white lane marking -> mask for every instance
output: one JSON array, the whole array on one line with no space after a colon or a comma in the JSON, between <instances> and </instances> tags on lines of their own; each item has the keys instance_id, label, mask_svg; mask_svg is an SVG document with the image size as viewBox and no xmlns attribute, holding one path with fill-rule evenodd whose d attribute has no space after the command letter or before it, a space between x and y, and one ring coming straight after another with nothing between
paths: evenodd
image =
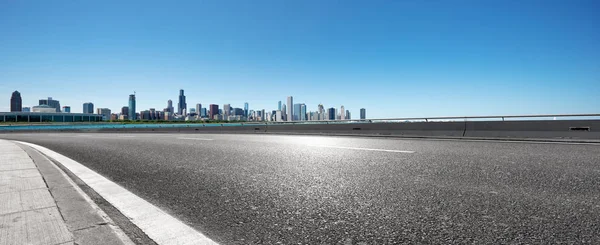
<instances>
[{"instance_id":1,"label":"white lane marking","mask_svg":"<svg viewBox=\"0 0 600 245\"><path fill-rule=\"evenodd\" d=\"M211 141L215 139L200 138L194 138L182 137L178 137L178 139L193 140L198 140Z\"/></svg>"},{"instance_id":2,"label":"white lane marking","mask_svg":"<svg viewBox=\"0 0 600 245\"><path fill-rule=\"evenodd\" d=\"M308 146L319 147L333 148L344 149L360 150L375 151L387 152L402 153L415 153L415 151L411 151L395 150L379 149L367 148L349 147L337 146L319 145L310 145Z\"/></svg>"},{"instance_id":3,"label":"white lane marking","mask_svg":"<svg viewBox=\"0 0 600 245\"><path fill-rule=\"evenodd\" d=\"M143 199L81 164L65 156L41 146L25 142L15 141L34 148L47 156L59 162L99 194L121 212L153 240L158 244L217 244L202 234Z\"/></svg>"}]
</instances>

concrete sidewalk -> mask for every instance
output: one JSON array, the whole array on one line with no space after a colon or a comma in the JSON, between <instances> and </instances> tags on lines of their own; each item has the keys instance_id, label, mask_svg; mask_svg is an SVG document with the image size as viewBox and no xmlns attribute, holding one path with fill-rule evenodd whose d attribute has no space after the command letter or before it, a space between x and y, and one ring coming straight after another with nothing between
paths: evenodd
<instances>
[{"instance_id":1,"label":"concrete sidewalk","mask_svg":"<svg viewBox=\"0 0 600 245\"><path fill-rule=\"evenodd\" d=\"M133 244L111 221L104 213L87 200L90 199L47 158L35 150L4 140L0 140L0 245L19 244Z\"/></svg>"}]
</instances>

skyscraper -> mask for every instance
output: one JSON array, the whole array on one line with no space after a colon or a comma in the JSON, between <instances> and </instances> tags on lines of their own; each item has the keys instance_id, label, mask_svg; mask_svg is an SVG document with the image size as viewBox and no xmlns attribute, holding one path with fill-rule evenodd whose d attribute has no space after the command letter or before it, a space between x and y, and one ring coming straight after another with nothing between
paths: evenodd
<instances>
[{"instance_id":1,"label":"skyscraper","mask_svg":"<svg viewBox=\"0 0 600 245\"><path fill-rule=\"evenodd\" d=\"M329 108L328 111L328 120L335 120L336 118L336 109L334 108Z\"/></svg>"},{"instance_id":2,"label":"skyscraper","mask_svg":"<svg viewBox=\"0 0 600 245\"><path fill-rule=\"evenodd\" d=\"M214 119L214 116L217 115L218 115L219 107L218 105L214 104L210 104L209 107L209 117L210 119Z\"/></svg>"},{"instance_id":3,"label":"skyscraper","mask_svg":"<svg viewBox=\"0 0 600 245\"><path fill-rule=\"evenodd\" d=\"M125 106L123 107L122 107L121 111L121 115L126 116L129 114L129 107Z\"/></svg>"},{"instance_id":4,"label":"skyscraper","mask_svg":"<svg viewBox=\"0 0 600 245\"><path fill-rule=\"evenodd\" d=\"M365 108L361 108L360 111L360 119L362 120L366 119L366 110Z\"/></svg>"},{"instance_id":5,"label":"skyscraper","mask_svg":"<svg viewBox=\"0 0 600 245\"><path fill-rule=\"evenodd\" d=\"M282 121L287 121L287 117L286 110L287 112L286 104L282 104L282 108L281 112L282 116L281 114Z\"/></svg>"},{"instance_id":6,"label":"skyscraper","mask_svg":"<svg viewBox=\"0 0 600 245\"><path fill-rule=\"evenodd\" d=\"M22 99L19 91L14 91L11 96L10 103L10 111L13 112L21 112L22 110Z\"/></svg>"},{"instance_id":7,"label":"skyscraper","mask_svg":"<svg viewBox=\"0 0 600 245\"><path fill-rule=\"evenodd\" d=\"M299 121L301 117L300 118L301 109L301 105L303 104L298 103L300 104L293 104L293 109L292 120L295 121Z\"/></svg>"},{"instance_id":8,"label":"skyscraper","mask_svg":"<svg viewBox=\"0 0 600 245\"><path fill-rule=\"evenodd\" d=\"M88 102L83 104L83 113L89 114L93 114L94 112L94 106L92 102Z\"/></svg>"},{"instance_id":9,"label":"skyscraper","mask_svg":"<svg viewBox=\"0 0 600 245\"><path fill-rule=\"evenodd\" d=\"M246 101L244 104L244 116L247 117L248 117L249 109L249 105Z\"/></svg>"},{"instance_id":10,"label":"skyscraper","mask_svg":"<svg viewBox=\"0 0 600 245\"><path fill-rule=\"evenodd\" d=\"M61 112L61 109L60 102L56 100L53 100L52 97L48 97L47 99L40 99L39 101L39 105L47 105L50 107L55 108L56 112Z\"/></svg>"},{"instance_id":11,"label":"skyscraper","mask_svg":"<svg viewBox=\"0 0 600 245\"><path fill-rule=\"evenodd\" d=\"M343 105L342 104L340 111L340 118L341 120L345 120L346 119L345 117L345 113L346 111Z\"/></svg>"},{"instance_id":12,"label":"skyscraper","mask_svg":"<svg viewBox=\"0 0 600 245\"><path fill-rule=\"evenodd\" d=\"M201 117L202 106L199 102L197 105L196 103L196 114L200 115Z\"/></svg>"},{"instance_id":13,"label":"skyscraper","mask_svg":"<svg viewBox=\"0 0 600 245\"><path fill-rule=\"evenodd\" d=\"M174 109L172 100L169 99L168 101L167 110L168 112L173 113L174 113Z\"/></svg>"},{"instance_id":14,"label":"skyscraper","mask_svg":"<svg viewBox=\"0 0 600 245\"><path fill-rule=\"evenodd\" d=\"M345 119L350 120L351 119L351 115L349 111L350 110L346 110L345 117Z\"/></svg>"},{"instance_id":15,"label":"skyscraper","mask_svg":"<svg viewBox=\"0 0 600 245\"><path fill-rule=\"evenodd\" d=\"M293 98L292 96L288 96L287 99L287 121L293 121Z\"/></svg>"},{"instance_id":16,"label":"skyscraper","mask_svg":"<svg viewBox=\"0 0 600 245\"><path fill-rule=\"evenodd\" d=\"M299 120L304 121L308 120L307 119L306 105L303 102L300 107L300 113L299 113L300 115Z\"/></svg>"},{"instance_id":17,"label":"skyscraper","mask_svg":"<svg viewBox=\"0 0 600 245\"><path fill-rule=\"evenodd\" d=\"M223 109L223 114L226 118L227 117L229 116L231 111L231 107L230 104L224 104Z\"/></svg>"},{"instance_id":18,"label":"skyscraper","mask_svg":"<svg viewBox=\"0 0 600 245\"><path fill-rule=\"evenodd\" d=\"M281 111L282 107L282 101L278 101L278 109L276 109Z\"/></svg>"},{"instance_id":19,"label":"skyscraper","mask_svg":"<svg viewBox=\"0 0 600 245\"><path fill-rule=\"evenodd\" d=\"M183 115L184 111L187 107L186 100L186 98L184 94L184 90L182 89L180 89L179 99L178 108L178 113L179 115Z\"/></svg>"},{"instance_id":20,"label":"skyscraper","mask_svg":"<svg viewBox=\"0 0 600 245\"><path fill-rule=\"evenodd\" d=\"M136 99L135 94L131 94L130 96L129 94L129 111L128 116L129 120L137 120L136 109Z\"/></svg>"}]
</instances>

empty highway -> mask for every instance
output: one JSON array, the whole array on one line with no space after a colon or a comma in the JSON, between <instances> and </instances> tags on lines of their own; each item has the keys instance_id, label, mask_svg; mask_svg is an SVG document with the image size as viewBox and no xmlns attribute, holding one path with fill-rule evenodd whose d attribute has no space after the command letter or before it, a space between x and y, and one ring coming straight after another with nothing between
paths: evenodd
<instances>
[{"instance_id":1,"label":"empty highway","mask_svg":"<svg viewBox=\"0 0 600 245\"><path fill-rule=\"evenodd\" d=\"M600 145L574 144L349 137L210 134L178 134L40 133L36 134L0 134L0 138L24 141L40 145L72 158L171 214L217 242L224 244L355 244L431 243L439 244L460 243L600 243Z\"/></svg>"}]
</instances>

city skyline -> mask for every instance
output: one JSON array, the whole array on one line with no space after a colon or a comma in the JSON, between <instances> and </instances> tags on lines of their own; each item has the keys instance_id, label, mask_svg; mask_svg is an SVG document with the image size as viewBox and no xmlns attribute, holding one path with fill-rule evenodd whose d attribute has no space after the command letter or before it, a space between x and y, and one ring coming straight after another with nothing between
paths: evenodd
<instances>
[{"instance_id":1,"label":"city skyline","mask_svg":"<svg viewBox=\"0 0 600 245\"><path fill-rule=\"evenodd\" d=\"M536 4L534 0L522 2L478 2L332 1L303 1L293 2L269 1L226 3L206 1L183 2L177 5L155 2L132 4L69 2L59 0L51 2L9 1L0 8L0 27L4 32L0 47L0 101L9 101L11 92L17 90L23 94L22 106L33 107L39 99L52 97L80 113L82 103L91 101L98 107L119 111L128 95L137 91L137 108L164 108L167 99L178 102L177 89L185 88L187 104L230 104L238 107L249 101L252 108L271 109L290 95L313 111L318 103L339 108L343 104L355 118L361 108L368 108L370 118L499 115L593 113L600 109L598 61L600 33L596 31L600 16L596 14L600 4L596 1L553 1ZM10 111L8 103L0 103L0 111ZM140 11L146 14L134 19L131 14Z\"/></svg>"}]
</instances>

